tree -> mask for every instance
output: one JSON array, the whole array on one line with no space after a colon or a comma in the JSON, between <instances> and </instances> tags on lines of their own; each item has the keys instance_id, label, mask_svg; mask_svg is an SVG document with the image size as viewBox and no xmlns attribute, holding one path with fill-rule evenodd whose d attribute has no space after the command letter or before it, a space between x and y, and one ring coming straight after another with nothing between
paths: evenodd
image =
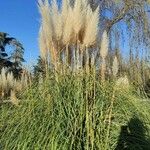
<instances>
[{"instance_id":1,"label":"tree","mask_svg":"<svg viewBox=\"0 0 150 150\"><path fill-rule=\"evenodd\" d=\"M13 44L15 48L11 55L11 59L14 64L15 68L19 68L22 67L22 62L24 62L25 61L23 57L24 51L24 49L22 45L19 41L15 40L14 42L13 40Z\"/></svg>"},{"instance_id":2,"label":"tree","mask_svg":"<svg viewBox=\"0 0 150 150\"><path fill-rule=\"evenodd\" d=\"M6 33L0 32L0 71L3 67L7 67L12 66L12 62L9 60L8 55L6 52L5 48L7 44L9 45L14 38L7 37L8 34Z\"/></svg>"},{"instance_id":3,"label":"tree","mask_svg":"<svg viewBox=\"0 0 150 150\"><path fill-rule=\"evenodd\" d=\"M46 74L45 67L45 61L39 56L37 60L37 63L34 67L34 76L37 77L41 74L43 76L47 75Z\"/></svg>"},{"instance_id":4,"label":"tree","mask_svg":"<svg viewBox=\"0 0 150 150\"><path fill-rule=\"evenodd\" d=\"M90 3L94 10L98 5L100 8L100 34L105 30L108 32L110 40L110 46L109 57L113 57L113 55L111 55L115 53L116 47L118 50L118 52L116 52L121 54L123 58L128 58L125 60L131 63L129 66L133 66L131 67L134 68L134 73L129 77L136 77L140 70L143 70L141 63L142 62L146 63L146 62L149 58L150 53L149 48L150 50L150 22L149 15L150 11L149 9L150 4L150 0L89 0ZM120 50L121 50L124 43L126 48L124 57Z\"/></svg>"},{"instance_id":5,"label":"tree","mask_svg":"<svg viewBox=\"0 0 150 150\"><path fill-rule=\"evenodd\" d=\"M22 62L24 62L25 61L23 57L24 51L24 49L22 45L19 41L12 37L9 37L7 33L1 32L0 33L0 70L4 67L10 68L8 69L13 72L15 77L19 77L20 72L21 74L22 66ZM10 46L12 50L12 53L10 54L8 54L7 50L7 46Z\"/></svg>"}]
</instances>

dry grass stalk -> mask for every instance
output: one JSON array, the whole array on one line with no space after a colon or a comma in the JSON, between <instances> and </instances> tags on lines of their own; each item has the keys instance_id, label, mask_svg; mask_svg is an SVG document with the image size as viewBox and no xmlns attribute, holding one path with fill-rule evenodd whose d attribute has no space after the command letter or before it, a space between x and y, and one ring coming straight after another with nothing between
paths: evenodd
<instances>
[{"instance_id":1,"label":"dry grass stalk","mask_svg":"<svg viewBox=\"0 0 150 150\"><path fill-rule=\"evenodd\" d=\"M86 57L86 66L85 64L86 73L90 74L89 73L89 52L87 46L85 51Z\"/></svg>"},{"instance_id":2,"label":"dry grass stalk","mask_svg":"<svg viewBox=\"0 0 150 150\"><path fill-rule=\"evenodd\" d=\"M101 71L100 76L101 74L101 78L102 84L105 80L105 76L106 70L106 63L104 58L101 65Z\"/></svg>"}]
</instances>

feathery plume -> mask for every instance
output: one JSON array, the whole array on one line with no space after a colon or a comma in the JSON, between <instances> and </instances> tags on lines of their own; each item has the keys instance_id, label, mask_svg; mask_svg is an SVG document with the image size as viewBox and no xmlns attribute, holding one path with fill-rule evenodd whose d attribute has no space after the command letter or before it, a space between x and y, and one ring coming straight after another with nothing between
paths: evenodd
<instances>
[{"instance_id":1,"label":"feathery plume","mask_svg":"<svg viewBox=\"0 0 150 150\"><path fill-rule=\"evenodd\" d=\"M95 44L97 39L97 35L99 20L99 6L93 13L91 9L91 8L88 7L86 21L87 23L88 21L85 31L84 44L86 47L91 46Z\"/></svg>"},{"instance_id":2,"label":"feathery plume","mask_svg":"<svg viewBox=\"0 0 150 150\"><path fill-rule=\"evenodd\" d=\"M60 13L59 12L56 16L55 14L55 18L53 19L54 23L54 27L55 35L56 40L58 41L62 38L63 30L63 23L62 25L63 22L62 17Z\"/></svg>"},{"instance_id":3,"label":"feathery plume","mask_svg":"<svg viewBox=\"0 0 150 150\"><path fill-rule=\"evenodd\" d=\"M73 27L72 29L73 25L73 23L72 25L73 21L72 23L73 13L71 6L68 10L68 14L66 20L66 22L64 28L63 39L63 43L66 44L64 45L69 44L73 30L72 31Z\"/></svg>"},{"instance_id":4,"label":"feathery plume","mask_svg":"<svg viewBox=\"0 0 150 150\"><path fill-rule=\"evenodd\" d=\"M57 4L54 4L50 6L49 2L47 1L46 0L44 4L44 2L39 5L39 9L42 17L42 24L43 32L45 37L47 50L50 52L51 61L54 66L56 66L57 55L57 51L55 51L55 32L53 32L54 30L53 18L51 17L53 16L52 13L57 12L57 7L56 9L57 5L56 7ZM53 5L53 9L51 8Z\"/></svg>"},{"instance_id":5,"label":"feathery plume","mask_svg":"<svg viewBox=\"0 0 150 150\"><path fill-rule=\"evenodd\" d=\"M85 7L85 9L86 9L88 5L88 1L86 0L81 0L83 11Z\"/></svg>"},{"instance_id":6,"label":"feathery plume","mask_svg":"<svg viewBox=\"0 0 150 150\"><path fill-rule=\"evenodd\" d=\"M58 8L57 1L55 0L53 0L51 5L52 17L58 14Z\"/></svg>"},{"instance_id":7,"label":"feathery plume","mask_svg":"<svg viewBox=\"0 0 150 150\"><path fill-rule=\"evenodd\" d=\"M45 60L47 59L48 51L47 52L46 40L45 36L42 25L39 32L39 45L41 58Z\"/></svg>"},{"instance_id":8,"label":"feathery plume","mask_svg":"<svg viewBox=\"0 0 150 150\"><path fill-rule=\"evenodd\" d=\"M0 79L2 82L1 81L1 86L4 90L7 89L7 78L6 74L7 70L6 68L2 68L1 72Z\"/></svg>"},{"instance_id":9,"label":"feathery plume","mask_svg":"<svg viewBox=\"0 0 150 150\"><path fill-rule=\"evenodd\" d=\"M39 38L39 43L42 57L45 57L48 51L49 51L50 60L54 66L57 66L58 58L59 58L58 54L59 48L60 50L60 45L62 45L66 46L66 57L67 59L70 55L70 51L69 46L72 44L76 44L73 46L77 47L76 52L77 62L77 66L78 66L81 47L81 43L83 45L83 49L87 49L91 46L95 46L97 39L99 20L99 8L98 8L94 11L93 12L90 3L88 6L88 1L86 0L76 0L74 1L74 5L71 4L69 0L62 0L62 6L60 11L56 0L52 0L50 5L48 0L39 0L39 9L42 17L42 21L41 25L43 29L42 30L42 34L40 31ZM40 41L42 41L41 44L40 45ZM47 48L42 48L42 47L46 47ZM45 45L43 44L42 43L45 43Z\"/></svg>"},{"instance_id":10,"label":"feathery plume","mask_svg":"<svg viewBox=\"0 0 150 150\"><path fill-rule=\"evenodd\" d=\"M118 62L118 60L116 56L115 56L112 67L112 72L114 77L117 75L119 67Z\"/></svg>"},{"instance_id":11,"label":"feathery plume","mask_svg":"<svg viewBox=\"0 0 150 150\"><path fill-rule=\"evenodd\" d=\"M106 31L104 31L102 37L102 39L100 47L101 47L100 52L101 57L105 59L108 53L109 41L108 36Z\"/></svg>"},{"instance_id":12,"label":"feathery plume","mask_svg":"<svg viewBox=\"0 0 150 150\"><path fill-rule=\"evenodd\" d=\"M14 77L12 72L11 72L7 74L7 81L8 87L13 88L14 84Z\"/></svg>"},{"instance_id":13,"label":"feathery plume","mask_svg":"<svg viewBox=\"0 0 150 150\"><path fill-rule=\"evenodd\" d=\"M52 33L53 29L52 31L53 27L52 20L50 8L48 1L45 1L45 3L43 2L39 2L39 10L41 14L42 18L42 23L43 29L45 33L46 37L47 40L48 38L48 43L52 41L53 33L52 35L53 31Z\"/></svg>"},{"instance_id":14,"label":"feathery plume","mask_svg":"<svg viewBox=\"0 0 150 150\"><path fill-rule=\"evenodd\" d=\"M100 50L100 54L102 58L101 71L101 78L102 82L105 81L105 77L106 67L106 61L105 61L108 51L108 44L109 46L108 36L106 31L104 31L102 37L102 39L100 47L101 47Z\"/></svg>"},{"instance_id":15,"label":"feathery plume","mask_svg":"<svg viewBox=\"0 0 150 150\"><path fill-rule=\"evenodd\" d=\"M62 16L58 9L58 5L56 0L53 0L52 7L51 5L52 12L52 16L51 14L53 25L54 30L55 36L54 34L56 41L57 39L57 41L61 39L62 33L62 26L63 24L62 23L63 19L62 21Z\"/></svg>"},{"instance_id":16,"label":"feathery plume","mask_svg":"<svg viewBox=\"0 0 150 150\"><path fill-rule=\"evenodd\" d=\"M62 11L61 12L63 20L63 23L64 25L68 14L69 2L68 0L62 0Z\"/></svg>"},{"instance_id":17,"label":"feathery plume","mask_svg":"<svg viewBox=\"0 0 150 150\"><path fill-rule=\"evenodd\" d=\"M73 25L74 33L77 35L81 29L83 22L82 6L82 1L80 0L81 1L76 0L74 5L73 12Z\"/></svg>"}]
</instances>

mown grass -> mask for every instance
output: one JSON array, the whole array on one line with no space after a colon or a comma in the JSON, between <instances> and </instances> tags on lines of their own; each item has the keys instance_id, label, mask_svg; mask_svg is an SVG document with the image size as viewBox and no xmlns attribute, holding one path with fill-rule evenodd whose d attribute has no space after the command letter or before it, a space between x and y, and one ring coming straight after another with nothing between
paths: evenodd
<instances>
[{"instance_id":1,"label":"mown grass","mask_svg":"<svg viewBox=\"0 0 150 150\"><path fill-rule=\"evenodd\" d=\"M93 75L87 76L81 74L71 75L57 75L57 78L52 74L42 83L35 83L21 95L21 101L18 107L13 106L9 104L1 105L0 108L0 149L9 150L29 150L33 149L40 150L40 149L45 150L49 149L53 150L82 149L97 149L104 150L121 149L126 149L139 149L148 150L150 146L149 138L150 134L150 111L149 102L140 101L137 97L132 95L132 89L124 90L114 88L115 86L115 82L110 82L100 83L99 79L94 77Z\"/></svg>"}]
</instances>

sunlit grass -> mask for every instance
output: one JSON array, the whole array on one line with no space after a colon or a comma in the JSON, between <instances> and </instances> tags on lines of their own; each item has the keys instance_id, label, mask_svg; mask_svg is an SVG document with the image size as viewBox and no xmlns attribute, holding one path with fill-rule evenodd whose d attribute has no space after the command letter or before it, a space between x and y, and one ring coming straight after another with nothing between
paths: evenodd
<instances>
[{"instance_id":1,"label":"sunlit grass","mask_svg":"<svg viewBox=\"0 0 150 150\"><path fill-rule=\"evenodd\" d=\"M22 100L19 106L17 107L7 104L0 106L0 143L1 149L22 149L29 150L33 149L42 150L47 149L56 150L61 149L65 150L70 149L100 149L104 150L109 149L116 149L121 127L127 125L133 117L137 117L144 124L144 128L148 128L144 134L145 137L137 137L142 140L144 138L148 140L150 128L150 122L149 113L150 115L149 103L140 101L139 99L133 96L131 90L123 90L114 88L115 83L106 82L101 84L99 80L96 79L94 75L90 75L78 74L80 75L65 74L57 75L57 79L52 73L43 83L36 83L22 95ZM137 143L137 147L140 149L143 145ZM138 124L135 130L139 130ZM113 107L110 107L112 103L113 98ZM144 146L149 146L147 142ZM112 109L112 113L110 113L110 109Z\"/></svg>"}]
</instances>

